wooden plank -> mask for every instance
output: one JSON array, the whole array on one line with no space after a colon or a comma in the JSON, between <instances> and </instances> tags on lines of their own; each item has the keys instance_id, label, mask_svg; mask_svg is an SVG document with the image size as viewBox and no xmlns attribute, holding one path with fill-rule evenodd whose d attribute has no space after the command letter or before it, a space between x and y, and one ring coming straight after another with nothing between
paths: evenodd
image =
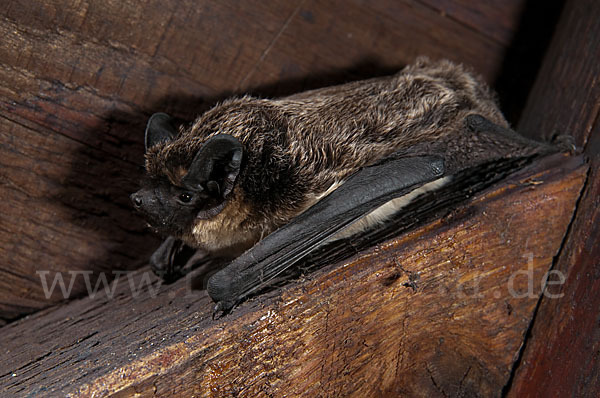
<instances>
[{"instance_id":1,"label":"wooden plank","mask_svg":"<svg viewBox=\"0 0 600 398\"><path fill-rule=\"evenodd\" d=\"M512 39L510 45L504 55L500 74L494 83L501 107L508 121L516 125L520 118L542 63L543 58L548 48L564 5L564 0L532 0L526 2L521 13L515 34ZM503 2L494 2L500 6Z\"/></svg>"},{"instance_id":2,"label":"wooden plank","mask_svg":"<svg viewBox=\"0 0 600 398\"><path fill-rule=\"evenodd\" d=\"M413 61L417 56L425 55L435 59L446 58L470 65L490 82L495 80L506 47L456 21L445 18L434 10L417 2L386 0L372 2L339 0L324 2L317 0L308 0L303 2L297 13L293 16L278 38L264 53L264 59L242 83L240 89L279 94L360 78L371 77L378 74L388 74ZM498 22L493 19L490 24Z\"/></svg>"},{"instance_id":3,"label":"wooden plank","mask_svg":"<svg viewBox=\"0 0 600 398\"><path fill-rule=\"evenodd\" d=\"M543 278L557 253L585 179L587 169L581 157L567 158L561 155L546 159L511 177L507 181L474 197L468 204L439 219L315 273L309 278L245 303L228 316L217 321L211 321L212 304L204 291L194 290L190 279L158 287L146 268L131 275L137 291L133 294L125 276L112 295L100 292L97 297L77 300L59 309L46 310L4 327L0 339L0 351L5 359L0 364L0 391L6 395L67 395L72 397L129 396L293 396L500 396L538 300ZM152 288L139 289L143 278L154 281Z\"/></svg>"},{"instance_id":4,"label":"wooden plank","mask_svg":"<svg viewBox=\"0 0 600 398\"><path fill-rule=\"evenodd\" d=\"M508 393L509 397L583 396L588 397L600 396L600 261L600 201L600 86L597 81L600 74L600 42L596 39L600 33L600 4L591 0L573 0L568 2L519 126L520 131L528 132L549 130L545 137L556 132L572 134L590 160L590 173L568 236L554 267L566 277L564 285L548 287L549 291L559 297L552 299L544 297L539 306L532 329Z\"/></svg>"},{"instance_id":5,"label":"wooden plank","mask_svg":"<svg viewBox=\"0 0 600 398\"><path fill-rule=\"evenodd\" d=\"M578 146L584 147L590 138L600 110L600 85L597 80L600 75L600 66L597 61L600 54L600 41L596 40L600 30L600 21L597 17L600 13L600 7L597 2L576 0L568 2L557 27L555 35L541 68L538 77L530 95L518 126L519 133L539 139L548 140L556 134L572 134Z\"/></svg>"},{"instance_id":6,"label":"wooden plank","mask_svg":"<svg viewBox=\"0 0 600 398\"><path fill-rule=\"evenodd\" d=\"M121 119L147 117L150 112L157 110L173 111L178 116L195 117L203 101L231 91L253 65L292 9L293 4L281 1L268 5L258 1L245 3L241 8L237 2L158 2L146 5L138 2L91 2L87 7L75 0L62 0L10 5L0 26L3 39L0 51L3 66L0 70L0 79L11 83L0 92L3 107L12 117L18 115L73 138L105 149L120 156L142 155L141 147L120 146L119 137L107 142L104 137L90 134L85 128L112 132L110 120L121 113ZM235 41L230 37L247 36L253 40ZM231 24L231 15L238 15L239 21ZM165 15L165 9L174 11Z\"/></svg>"},{"instance_id":7,"label":"wooden plank","mask_svg":"<svg viewBox=\"0 0 600 398\"><path fill-rule=\"evenodd\" d=\"M488 36L494 40L507 46L510 44L518 28L516 21L519 21L525 6L525 1L521 0L505 0L501 2L490 0L479 1L461 0L419 0L420 2L428 5L449 18L459 21L469 27Z\"/></svg>"},{"instance_id":8,"label":"wooden plank","mask_svg":"<svg viewBox=\"0 0 600 398\"><path fill-rule=\"evenodd\" d=\"M0 313L3 318L10 319L78 295L86 290L82 280L73 286L72 292L64 296L57 291L52 296L46 296L38 272L49 272L48 279L53 280L54 272L83 271L106 271L112 269L129 269L141 265L158 242L156 237L146 234L143 221L131 216L128 194L136 188L141 169L131 164L115 158L106 161L106 154L57 134L35 131L0 116L0 212L2 216L0 252L2 263L0 270Z\"/></svg>"}]
</instances>

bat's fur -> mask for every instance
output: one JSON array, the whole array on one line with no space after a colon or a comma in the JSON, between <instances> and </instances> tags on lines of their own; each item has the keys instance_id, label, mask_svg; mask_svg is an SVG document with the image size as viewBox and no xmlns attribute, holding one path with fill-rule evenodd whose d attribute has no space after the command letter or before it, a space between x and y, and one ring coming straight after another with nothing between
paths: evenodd
<instances>
[{"instance_id":1,"label":"bat's fur","mask_svg":"<svg viewBox=\"0 0 600 398\"><path fill-rule=\"evenodd\" d=\"M489 157L490 145L478 142L471 137L461 137L458 133L465 130L465 118L471 114L479 114L501 126L509 126L498 108L493 95L484 83L462 66L445 61L433 63L422 59L395 75L310 91L278 99L260 99L248 96L226 100L200 116L189 126L180 128L179 135L172 141L149 148L146 154L146 168L151 180L180 186L195 155L209 137L218 134L229 134L239 139L243 145L244 155L240 173L223 209L214 217L207 219L193 218L188 225L178 225L166 231L192 246L218 254L237 255L307 208L357 170L399 150L411 151L417 147L430 148L433 142L448 155L447 159L462 159L451 154L469 152L469 159L475 162L480 151ZM522 143L492 145L500 157L524 153Z\"/></svg>"}]
</instances>

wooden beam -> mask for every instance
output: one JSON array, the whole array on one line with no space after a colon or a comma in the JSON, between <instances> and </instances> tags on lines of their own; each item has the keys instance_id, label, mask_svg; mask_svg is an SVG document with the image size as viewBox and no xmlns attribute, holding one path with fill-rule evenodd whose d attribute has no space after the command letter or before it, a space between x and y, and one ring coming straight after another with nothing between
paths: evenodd
<instances>
[{"instance_id":1,"label":"wooden beam","mask_svg":"<svg viewBox=\"0 0 600 398\"><path fill-rule=\"evenodd\" d=\"M476 30L460 21L448 18L438 11L418 1L406 2L387 0L364 2L351 2L340 0L325 2L306 0L299 7L297 12L288 22L277 38L264 52L263 59L243 81L239 88L261 93L284 94L341 82L391 73L403 66L414 61L416 57L425 55L435 59L446 58L470 65L490 83L496 79L508 43L494 41L481 32L487 26L494 26L502 22L490 16L482 18L487 22L480 21ZM486 6L482 3L478 3L478 10ZM511 23L517 25L517 17Z\"/></svg>"},{"instance_id":2,"label":"wooden beam","mask_svg":"<svg viewBox=\"0 0 600 398\"><path fill-rule=\"evenodd\" d=\"M519 27L515 22L519 20L525 6L525 2L518 0L507 0L500 2L487 1L479 2L475 2L468 0L419 0L419 2L426 4L441 13L448 18L459 21L465 25L473 29L482 33L496 41L505 45L510 44ZM492 20L497 22L491 25Z\"/></svg>"},{"instance_id":3,"label":"wooden beam","mask_svg":"<svg viewBox=\"0 0 600 398\"><path fill-rule=\"evenodd\" d=\"M557 155L534 164L497 185L481 193L447 215L362 252L345 261L325 267L308 278L244 303L230 315L212 322L212 304L204 291L193 290L190 278L165 287L154 284L134 293L125 276L114 292L74 301L61 308L47 310L3 327L0 342L4 359L0 365L0 386L4 395L67 395L72 397L139 396L320 396L499 396L509 376L541 293L543 281L562 242L588 171L582 158ZM145 269L129 275L137 290L149 271Z\"/></svg>"},{"instance_id":4,"label":"wooden beam","mask_svg":"<svg viewBox=\"0 0 600 398\"><path fill-rule=\"evenodd\" d=\"M600 22L597 17L600 13L600 5L592 0L569 0L565 7L549 49L546 55L518 126L519 132L534 138L547 141L557 134L570 134L575 137L577 145L583 148L592 136L592 130L597 124L597 117L600 110L600 86L597 81L600 71L600 66L596 61L600 53L600 42L595 39L600 31Z\"/></svg>"},{"instance_id":5,"label":"wooden beam","mask_svg":"<svg viewBox=\"0 0 600 398\"><path fill-rule=\"evenodd\" d=\"M592 0L569 0L567 4L519 126L519 131L541 138L556 133L572 134L590 162L590 172L568 235L553 268L566 277L566 282L559 286L549 286L548 291L561 297L553 299L543 297L540 304L513 381L507 388L509 397L579 396L591 397L600 396L600 247L600 207L598 203L600 196L600 86L598 80L600 73L600 43L597 39L600 34L600 4Z\"/></svg>"}]
</instances>

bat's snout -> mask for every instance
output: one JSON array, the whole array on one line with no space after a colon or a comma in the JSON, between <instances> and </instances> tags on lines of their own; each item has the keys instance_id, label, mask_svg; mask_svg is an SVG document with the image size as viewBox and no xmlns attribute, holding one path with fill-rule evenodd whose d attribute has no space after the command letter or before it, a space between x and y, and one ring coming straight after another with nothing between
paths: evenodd
<instances>
[{"instance_id":1,"label":"bat's snout","mask_svg":"<svg viewBox=\"0 0 600 398\"><path fill-rule=\"evenodd\" d=\"M147 189L141 189L129 196L135 209L144 213L155 213L157 210L158 201L153 192Z\"/></svg>"},{"instance_id":2,"label":"bat's snout","mask_svg":"<svg viewBox=\"0 0 600 398\"><path fill-rule=\"evenodd\" d=\"M170 235L174 233L173 227L178 227L177 220L174 221L172 216L173 212L173 209L168 207L168 203L163 200L157 195L156 190L145 188L143 188L129 196L133 206L142 216L150 226L158 232L163 233Z\"/></svg>"}]
</instances>

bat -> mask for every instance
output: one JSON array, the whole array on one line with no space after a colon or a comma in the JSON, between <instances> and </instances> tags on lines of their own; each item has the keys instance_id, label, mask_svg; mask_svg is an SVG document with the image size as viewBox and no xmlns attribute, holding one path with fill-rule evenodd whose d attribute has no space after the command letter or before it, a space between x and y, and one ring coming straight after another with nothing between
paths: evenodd
<instances>
[{"instance_id":1,"label":"bat","mask_svg":"<svg viewBox=\"0 0 600 398\"><path fill-rule=\"evenodd\" d=\"M172 118L163 113L152 114L145 131L145 176L140 190L131 196L134 207L141 212L153 229L167 238L151 259L153 268L167 275L176 272L176 258L185 245L234 261L208 279L207 292L216 303L215 311L226 313L243 300L268 286L301 259L326 243L360 234L390 219L415 198L446 185L460 171L499 159L533 156L557 151L556 146L527 139L510 129L498 107L493 94L480 78L463 66L446 61L433 62L420 59L394 75L314 90L276 99L263 99L247 96L232 98L218 104L188 125L175 126Z\"/></svg>"}]
</instances>

